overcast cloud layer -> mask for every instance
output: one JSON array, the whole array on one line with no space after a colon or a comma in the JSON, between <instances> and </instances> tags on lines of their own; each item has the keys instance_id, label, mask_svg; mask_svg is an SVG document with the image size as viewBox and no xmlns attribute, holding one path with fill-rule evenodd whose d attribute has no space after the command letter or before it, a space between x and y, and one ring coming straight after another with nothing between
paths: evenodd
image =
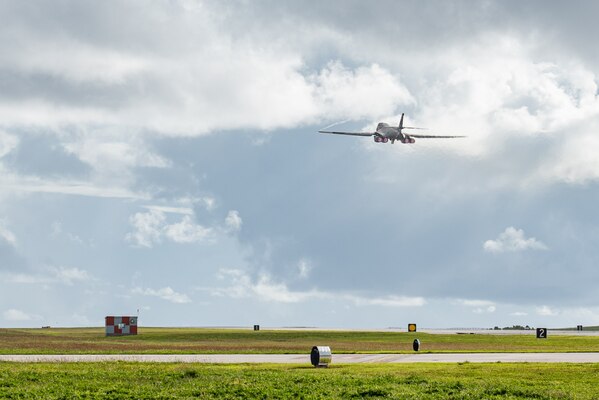
<instances>
[{"instance_id":1,"label":"overcast cloud layer","mask_svg":"<svg viewBox=\"0 0 599 400\"><path fill-rule=\"evenodd\" d=\"M427 327L530 325L556 327L599 324L599 297L594 289L599 279L599 215L595 210L599 193L599 57L596 50L598 3L554 4L543 1L430 1L328 2L244 1L64 1L1 2L0 12L0 326L99 326L105 315L140 314L140 325L245 325L359 327L404 327L411 321ZM434 134L468 135L460 140L419 140L412 145L374 143L368 138L316 134L326 125L345 130L372 130L380 120L396 125L405 111L408 126L425 126Z\"/></svg>"}]
</instances>

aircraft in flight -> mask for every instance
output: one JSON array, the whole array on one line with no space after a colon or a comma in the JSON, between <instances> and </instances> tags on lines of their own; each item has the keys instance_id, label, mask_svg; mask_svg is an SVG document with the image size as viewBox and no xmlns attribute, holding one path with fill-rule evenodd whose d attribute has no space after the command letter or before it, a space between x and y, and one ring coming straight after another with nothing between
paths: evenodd
<instances>
[{"instance_id":1,"label":"aircraft in flight","mask_svg":"<svg viewBox=\"0 0 599 400\"><path fill-rule=\"evenodd\" d=\"M450 136L428 135L423 135L401 132L405 129L424 129L426 128L407 127L403 126L404 113L402 113L399 125L398 127L394 127L390 126L386 123L380 122L377 126L376 131L372 132L352 132L328 131L320 130L319 133L323 133L347 135L360 136L374 136L374 141L378 143L386 143L391 141L392 145L396 140L406 144L414 144L416 138L462 138L466 136Z\"/></svg>"}]
</instances>

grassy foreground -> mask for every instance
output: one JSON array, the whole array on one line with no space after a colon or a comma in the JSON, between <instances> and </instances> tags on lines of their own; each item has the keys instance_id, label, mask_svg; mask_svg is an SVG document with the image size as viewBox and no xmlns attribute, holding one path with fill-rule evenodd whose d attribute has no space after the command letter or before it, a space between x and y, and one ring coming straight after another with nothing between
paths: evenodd
<instances>
[{"instance_id":1,"label":"grassy foreground","mask_svg":"<svg viewBox=\"0 0 599 400\"><path fill-rule=\"evenodd\" d=\"M397 398L402 399L443 399L450 398L469 399L597 399L599 395L599 365L567 364L479 364L339 365L317 369L310 366L286 365L226 365L180 364L101 363L31 364L0 363L0 398L15 399L37 398L52 399L78 398L93 399L167 399L171 398L266 399L302 398L307 399Z\"/></svg>"},{"instance_id":2,"label":"grassy foreground","mask_svg":"<svg viewBox=\"0 0 599 400\"><path fill-rule=\"evenodd\" d=\"M380 332L288 330L265 330L254 332L248 329L166 328L140 328L140 335L125 337L105 337L103 328L54 328L50 329L0 329L0 354L154 354L269 353L307 354L314 345L329 345L335 353L411 353L414 338L421 340L421 352L599 352L599 336L552 336L550 331L548 339L539 340L533 335L495 335L479 334L471 335Z\"/></svg>"}]
</instances>

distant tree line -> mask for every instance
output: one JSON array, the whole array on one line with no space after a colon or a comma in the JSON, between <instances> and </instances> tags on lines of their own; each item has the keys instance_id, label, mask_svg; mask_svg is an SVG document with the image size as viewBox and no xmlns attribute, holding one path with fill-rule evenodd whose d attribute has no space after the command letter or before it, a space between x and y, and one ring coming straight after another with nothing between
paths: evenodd
<instances>
[{"instance_id":1,"label":"distant tree line","mask_svg":"<svg viewBox=\"0 0 599 400\"><path fill-rule=\"evenodd\" d=\"M497 326L494 327L493 330L534 330L535 328L528 325L524 326L520 325L514 325L510 327L505 327L501 328Z\"/></svg>"}]
</instances>

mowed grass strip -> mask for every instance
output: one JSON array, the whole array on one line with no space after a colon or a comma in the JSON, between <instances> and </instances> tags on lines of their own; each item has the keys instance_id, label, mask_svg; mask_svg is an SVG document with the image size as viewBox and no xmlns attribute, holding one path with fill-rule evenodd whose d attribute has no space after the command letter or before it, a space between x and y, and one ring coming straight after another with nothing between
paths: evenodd
<instances>
[{"instance_id":1,"label":"mowed grass strip","mask_svg":"<svg viewBox=\"0 0 599 400\"><path fill-rule=\"evenodd\" d=\"M328 368L317 368L301 365L217 365L195 364L148 364L120 363L90 363L36 364L0 363L0 398L13 399L41 398L48 399L82 398L91 399L160 399L183 398L224 399L348 399L380 398L431 399L459 398L464 399L596 399L599 395L599 365L593 364L405 364L333 365Z\"/></svg>"},{"instance_id":2,"label":"mowed grass strip","mask_svg":"<svg viewBox=\"0 0 599 400\"><path fill-rule=\"evenodd\" d=\"M54 328L50 329L0 329L0 354L215 354L254 353L277 354L307 354L313 345L328 345L336 353L411 353L414 338L421 340L421 352L599 352L599 336L553 336L549 333L549 339L538 339L533 335L498 335L478 334L470 335L380 332L288 330L263 330L256 332L246 329L168 328L140 328L140 335L121 337L105 337L103 328Z\"/></svg>"}]
</instances>

